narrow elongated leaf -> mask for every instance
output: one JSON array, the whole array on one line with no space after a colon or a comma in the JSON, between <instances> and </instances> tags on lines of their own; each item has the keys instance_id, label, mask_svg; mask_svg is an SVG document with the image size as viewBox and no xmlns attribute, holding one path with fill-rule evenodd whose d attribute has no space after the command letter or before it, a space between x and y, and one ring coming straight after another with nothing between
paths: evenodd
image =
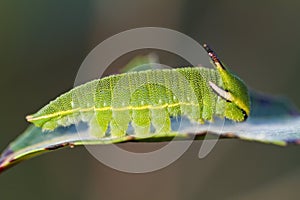
<instances>
[{"instance_id":1,"label":"narrow elongated leaf","mask_svg":"<svg viewBox=\"0 0 300 200\"><path fill-rule=\"evenodd\" d=\"M45 127L49 130L44 132L39 126L43 121L43 115L36 117L41 119L35 125L31 125L4 150L0 158L0 172L8 168L21 161L40 154L65 147L72 147L78 145L85 145L108 144L133 141L140 142L153 142L168 141L174 139L203 139L207 133L216 135L222 138L230 138L234 137L246 140L250 140L281 145L283 146L291 143L300 144L300 115L297 109L287 99L279 97L273 97L255 92L251 92L251 112L250 116L246 121L239 123L233 122L236 121L243 121L249 109L249 96L243 93L247 89L241 81L226 71L224 67L209 47L206 44L205 47L217 67L225 76L224 80L233 83L233 90L240 88L237 93L238 95L235 97L212 82L210 83L214 90L223 98L230 102L235 101L239 108L237 111L244 111L242 120L234 113L229 112L226 117L232 118L232 114L234 121L221 119L214 122L205 124L193 123L183 115L175 115L176 117L171 118L171 130L161 134L149 134L139 139L134 132L134 127L130 124L125 136L105 137L105 131L101 137L96 137L93 132L97 135L98 129L91 131L90 127L91 123L78 120L78 124L70 123L71 121L62 120L58 123L55 121L49 121ZM136 58L125 67L125 71L138 71L152 69L151 63L156 61L157 58L152 56L141 56ZM53 107L46 107L41 113L51 111L55 108L62 107L57 105ZM83 97L81 100L85 100L85 96L80 93L78 94ZM71 97L65 94L64 99L68 99ZM33 120L34 116L29 116L28 119ZM57 126L60 124L70 125L68 126ZM203 77L206 73L203 68ZM90 91L92 87L87 87ZM140 132L144 129L138 129Z\"/></svg>"},{"instance_id":2,"label":"narrow elongated leaf","mask_svg":"<svg viewBox=\"0 0 300 200\"><path fill-rule=\"evenodd\" d=\"M89 134L88 129L88 125L83 123L75 127L74 125L63 128L58 128L53 131L42 131L42 129L31 125L26 129L24 133L14 140L3 152L0 158L0 172L8 168L21 161L46 152L65 147L72 147L78 145L101 144L107 144L132 141L150 142L153 141L157 142L171 140L174 136L180 139L187 139L194 135L196 139L202 139L208 130L210 134L216 134L221 135L221 138L228 137L236 137L241 139L257 141L267 143L271 143L279 145L286 145L291 143L300 144L300 116L298 110L287 99L278 97L277 98L258 93L252 92L251 97L251 115L247 121L240 123L234 123L228 120L222 127L213 124L206 124L202 125L190 123L187 119L175 119L181 122L180 129L175 132L171 135L158 135L154 138L144 139L138 139L131 135L126 136L114 139L97 139Z\"/></svg>"}]
</instances>

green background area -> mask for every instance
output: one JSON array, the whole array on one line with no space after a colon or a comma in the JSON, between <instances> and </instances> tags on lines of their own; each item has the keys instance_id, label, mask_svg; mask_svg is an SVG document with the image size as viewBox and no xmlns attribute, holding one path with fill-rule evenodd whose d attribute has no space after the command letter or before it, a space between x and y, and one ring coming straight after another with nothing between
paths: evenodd
<instances>
[{"instance_id":1,"label":"green background area","mask_svg":"<svg viewBox=\"0 0 300 200\"><path fill-rule=\"evenodd\" d=\"M300 48L300 3L292 0L282 1L211 1L155 0L143 2L133 0L125 1L74 1L70 0L24 1L5 0L0 2L0 86L1 94L0 103L1 107L0 146L1 150L27 127L25 115L32 113L58 95L72 88L77 71L86 55L98 44L107 38L122 31L133 28L147 26L155 26L169 28L183 32L201 43L206 42L214 48L222 60L252 88L272 94L288 96L300 108L299 82L300 64L299 52ZM58 151L29 160L9 170L0 176L0 199L166 199L253 199L297 199L300 193L298 188L300 176L299 146L280 147L232 139L219 141L208 157L200 160L197 156L202 142L196 141L188 151L178 160L167 168L149 174L129 174L116 171L105 166L92 157L83 147ZM121 146L139 151L155 148L161 144L137 144L128 143Z\"/></svg>"}]
</instances>

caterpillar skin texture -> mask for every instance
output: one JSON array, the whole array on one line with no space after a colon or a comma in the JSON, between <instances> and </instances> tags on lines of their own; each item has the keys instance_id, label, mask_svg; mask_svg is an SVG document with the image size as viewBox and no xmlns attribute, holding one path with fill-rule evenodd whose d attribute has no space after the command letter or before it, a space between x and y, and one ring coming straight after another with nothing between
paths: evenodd
<instances>
[{"instance_id":1,"label":"caterpillar skin texture","mask_svg":"<svg viewBox=\"0 0 300 200\"><path fill-rule=\"evenodd\" d=\"M215 66L215 69L209 69L201 67L192 67L172 69L150 70L113 75L89 82L73 89L52 101L33 115L27 116L27 120L43 130L52 130L60 126L67 126L78 123L82 121L89 123L91 133L99 138L107 136L114 137L118 137L126 135L129 124L133 127L135 136L141 136L146 135L154 131L156 133L167 133L172 132L170 117L184 116L188 118L192 121L202 123L206 121L212 121L214 117L227 118L234 121L239 122L246 120L250 113L250 100L247 88L243 81L229 71L220 61L212 50L206 45L204 45Z\"/></svg>"}]
</instances>

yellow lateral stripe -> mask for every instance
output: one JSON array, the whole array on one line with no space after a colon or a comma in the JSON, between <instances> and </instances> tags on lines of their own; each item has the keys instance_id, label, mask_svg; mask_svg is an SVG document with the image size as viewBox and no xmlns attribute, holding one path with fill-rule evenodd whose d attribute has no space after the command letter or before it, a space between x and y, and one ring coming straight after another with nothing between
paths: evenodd
<instances>
[{"instance_id":1,"label":"yellow lateral stripe","mask_svg":"<svg viewBox=\"0 0 300 200\"><path fill-rule=\"evenodd\" d=\"M75 109L63 111L58 112L47 115L42 116L38 117L35 117L35 119L32 115L26 116L27 121L31 122L34 121L41 119L44 119L53 117L61 115L65 115L73 113L80 110L78 107L77 109Z\"/></svg>"},{"instance_id":2,"label":"yellow lateral stripe","mask_svg":"<svg viewBox=\"0 0 300 200\"><path fill-rule=\"evenodd\" d=\"M115 111L134 110L153 109L160 109L168 107L170 108L172 107L185 105L188 106L199 106L199 105L194 103L190 103L180 102L182 103L178 103L159 105L155 106L151 105L140 106L134 107L135 106L130 106L118 108L114 108L110 106L106 107L98 108L93 107L89 108L78 108L65 111L62 111L34 118L32 115L26 117L27 121L31 122L36 121L42 119L52 118L57 116L71 114L77 111L81 112L100 111L104 111L108 110Z\"/></svg>"}]
</instances>

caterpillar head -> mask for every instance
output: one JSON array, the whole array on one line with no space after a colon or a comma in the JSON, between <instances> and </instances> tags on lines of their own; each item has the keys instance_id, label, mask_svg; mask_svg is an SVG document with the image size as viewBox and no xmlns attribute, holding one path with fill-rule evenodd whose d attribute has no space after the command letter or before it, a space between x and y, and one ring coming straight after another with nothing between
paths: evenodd
<instances>
[{"instance_id":1,"label":"caterpillar head","mask_svg":"<svg viewBox=\"0 0 300 200\"><path fill-rule=\"evenodd\" d=\"M247 87L243 81L238 77L229 71L218 58L214 52L205 44L203 46L212 60L216 68L219 73L223 83L223 87L222 88L218 86L214 83L210 81L209 84L214 91L221 97L227 101L225 108L225 114L224 112L225 117L235 121L242 121L246 120L250 113L250 99Z\"/></svg>"}]
</instances>

